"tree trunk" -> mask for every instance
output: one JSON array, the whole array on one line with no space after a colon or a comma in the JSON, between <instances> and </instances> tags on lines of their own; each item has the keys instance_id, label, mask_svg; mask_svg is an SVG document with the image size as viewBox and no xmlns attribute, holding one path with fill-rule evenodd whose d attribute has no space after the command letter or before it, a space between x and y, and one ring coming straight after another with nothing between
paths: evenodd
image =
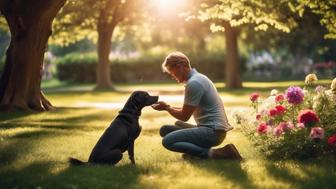
<instances>
[{"instance_id":1,"label":"tree trunk","mask_svg":"<svg viewBox=\"0 0 336 189\"><path fill-rule=\"evenodd\" d=\"M241 88L242 87L242 83L240 75L240 65L238 49L237 43L238 31L234 28L227 22L224 23L226 42L226 50L227 48L226 57L226 70L225 74L226 80L226 88L231 89Z\"/></svg>"},{"instance_id":2,"label":"tree trunk","mask_svg":"<svg viewBox=\"0 0 336 189\"><path fill-rule=\"evenodd\" d=\"M113 89L113 86L111 80L110 70L109 55L111 48L111 40L116 23L112 20L111 22L111 13L109 9L113 4L110 2L101 10L97 27L98 33L98 62L96 74L97 79L96 88L105 89Z\"/></svg>"},{"instance_id":3,"label":"tree trunk","mask_svg":"<svg viewBox=\"0 0 336 189\"><path fill-rule=\"evenodd\" d=\"M14 110L18 109L23 110L29 110L40 111L53 109L53 107L43 94L40 87L41 81L41 72L43 64L43 58L48 39L51 34L51 28L52 22L58 11L64 5L65 0L52 0L47 1L41 0L27 0L23 1L3 0L0 5L0 10L6 19L11 33L11 41L6 53L6 58L4 71L1 77L0 84L0 106L1 110Z\"/></svg>"},{"instance_id":4,"label":"tree trunk","mask_svg":"<svg viewBox=\"0 0 336 189\"><path fill-rule=\"evenodd\" d=\"M109 28L105 25L102 25L98 26L98 55L97 76L97 80L96 87L99 88L106 88L110 89L113 88L112 82L111 81L110 68L109 55L111 48L111 39L113 31L113 29Z\"/></svg>"}]
</instances>

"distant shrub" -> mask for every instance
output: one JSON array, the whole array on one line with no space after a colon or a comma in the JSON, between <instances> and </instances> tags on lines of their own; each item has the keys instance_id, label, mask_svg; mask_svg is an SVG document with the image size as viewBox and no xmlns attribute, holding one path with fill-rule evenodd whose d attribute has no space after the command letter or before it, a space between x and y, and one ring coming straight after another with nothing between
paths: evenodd
<instances>
[{"instance_id":1,"label":"distant shrub","mask_svg":"<svg viewBox=\"0 0 336 189\"><path fill-rule=\"evenodd\" d=\"M163 74L161 69L161 65L164 59L164 55L148 55L146 56L142 56L137 58L121 59L115 59L111 61L111 78L113 82L137 82L166 81L171 79L167 75ZM57 60L57 78L63 81L76 82L95 82L96 74L97 56L94 54L69 54ZM195 67L198 71L207 75L210 79L215 80L224 79L224 66L225 54L216 54L188 55L191 61L192 67Z\"/></svg>"},{"instance_id":2,"label":"distant shrub","mask_svg":"<svg viewBox=\"0 0 336 189\"><path fill-rule=\"evenodd\" d=\"M97 56L93 54L69 54L64 57L56 61L57 67L57 75L58 79L62 81L75 82L91 82L95 81L96 68Z\"/></svg>"}]
</instances>

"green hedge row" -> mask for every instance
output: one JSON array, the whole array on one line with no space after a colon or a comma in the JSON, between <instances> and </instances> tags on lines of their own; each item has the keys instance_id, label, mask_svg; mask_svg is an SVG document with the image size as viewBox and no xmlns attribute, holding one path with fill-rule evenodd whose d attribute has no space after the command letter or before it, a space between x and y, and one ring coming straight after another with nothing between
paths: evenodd
<instances>
[{"instance_id":1,"label":"green hedge row","mask_svg":"<svg viewBox=\"0 0 336 189\"><path fill-rule=\"evenodd\" d=\"M111 67L111 78L113 82L138 82L167 81L171 79L167 75L162 73L161 67L164 57L156 56L150 56L148 57L141 57L136 59L118 60L113 60L110 65ZM71 54L59 59L57 62L57 76L59 80L70 82L95 82L96 76L97 57L92 54L85 54L81 55L75 54ZM206 74L209 78L215 80L224 78L224 55L218 54L211 54L213 55L191 56L190 58L192 66L196 68L200 72Z\"/></svg>"}]
</instances>

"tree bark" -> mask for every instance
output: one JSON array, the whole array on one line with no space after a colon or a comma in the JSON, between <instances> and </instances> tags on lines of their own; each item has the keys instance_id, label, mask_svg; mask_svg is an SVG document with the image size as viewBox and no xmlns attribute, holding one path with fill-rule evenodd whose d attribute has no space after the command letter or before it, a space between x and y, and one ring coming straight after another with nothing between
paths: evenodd
<instances>
[{"instance_id":1,"label":"tree bark","mask_svg":"<svg viewBox=\"0 0 336 189\"><path fill-rule=\"evenodd\" d=\"M115 25L111 25L104 19L108 19L102 16L99 21L98 24L98 54L97 77L96 89L97 88L113 89L113 86L111 80L110 70L109 55L111 48L111 40Z\"/></svg>"},{"instance_id":2,"label":"tree bark","mask_svg":"<svg viewBox=\"0 0 336 189\"><path fill-rule=\"evenodd\" d=\"M106 4L101 8L98 20L97 28L98 32L98 62L96 74L97 78L96 88L114 89L111 79L109 59L109 55L111 48L113 32L116 26L121 22L128 16L129 16L130 12L134 11L134 7L137 3L134 1L128 0L124 2L120 0L116 1L111 0L106 2Z\"/></svg>"},{"instance_id":3,"label":"tree bark","mask_svg":"<svg viewBox=\"0 0 336 189\"><path fill-rule=\"evenodd\" d=\"M242 87L242 83L240 74L240 65L238 47L237 43L238 33L237 29L234 28L227 22L224 23L226 42L226 63L225 67L226 71L225 73L226 83L226 88L231 89L241 88Z\"/></svg>"},{"instance_id":4,"label":"tree bark","mask_svg":"<svg viewBox=\"0 0 336 189\"><path fill-rule=\"evenodd\" d=\"M40 111L53 109L53 107L43 94L40 87L41 81L41 72L43 64L43 58L48 39L51 34L51 28L52 22L57 13L64 4L66 0L51 0L47 1L41 0L27 0L23 1L15 0L3 0L0 4L0 10L6 19L11 33L11 41L6 53L5 68L0 80L0 110L29 110Z\"/></svg>"}]
</instances>

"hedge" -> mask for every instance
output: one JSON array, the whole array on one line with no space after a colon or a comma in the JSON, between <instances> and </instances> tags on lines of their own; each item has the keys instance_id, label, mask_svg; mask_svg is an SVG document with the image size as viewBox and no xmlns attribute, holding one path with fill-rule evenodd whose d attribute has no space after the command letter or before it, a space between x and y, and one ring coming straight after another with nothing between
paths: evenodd
<instances>
[{"instance_id":1,"label":"hedge","mask_svg":"<svg viewBox=\"0 0 336 189\"><path fill-rule=\"evenodd\" d=\"M111 67L111 78L113 82L136 82L167 81L171 79L167 75L162 73L161 66L164 57L153 56L151 57L141 57L136 59L118 60L112 60L110 65ZM95 82L96 78L96 74L97 56L90 54L84 54L80 55L76 54L71 54L59 59L57 62L57 78L62 81L82 83L83 82ZM224 55L217 54L209 55L198 56L200 57L192 56L190 57L191 63L198 71L204 73L211 79L216 80L224 78Z\"/></svg>"}]
</instances>

